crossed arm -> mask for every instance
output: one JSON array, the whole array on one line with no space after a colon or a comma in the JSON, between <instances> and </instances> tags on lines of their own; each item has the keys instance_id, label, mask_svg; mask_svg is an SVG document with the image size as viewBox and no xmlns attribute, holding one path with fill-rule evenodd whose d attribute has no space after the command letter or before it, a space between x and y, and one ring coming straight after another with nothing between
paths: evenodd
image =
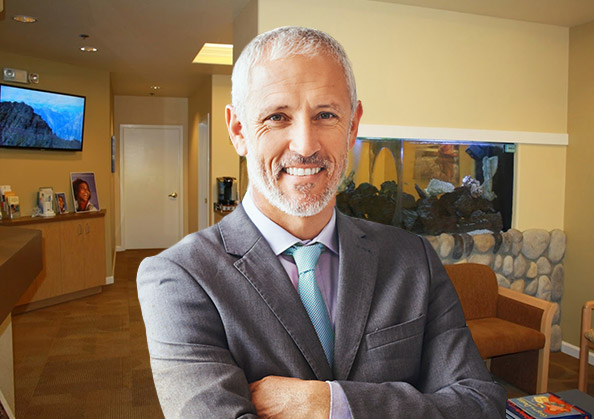
<instances>
[{"instance_id":1,"label":"crossed arm","mask_svg":"<svg viewBox=\"0 0 594 419\"><path fill-rule=\"evenodd\" d=\"M330 392L329 385L323 381L305 380L285 377L269 376L250 384L252 401L256 408L258 417L263 418L278 418L297 419L301 418L324 419L330 418Z\"/></svg>"}]
</instances>

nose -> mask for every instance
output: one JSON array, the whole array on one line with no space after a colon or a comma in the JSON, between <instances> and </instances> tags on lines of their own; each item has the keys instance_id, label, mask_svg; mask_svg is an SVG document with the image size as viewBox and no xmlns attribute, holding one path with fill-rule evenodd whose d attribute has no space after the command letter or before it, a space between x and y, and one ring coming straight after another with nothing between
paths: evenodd
<instances>
[{"instance_id":1,"label":"nose","mask_svg":"<svg viewBox=\"0 0 594 419\"><path fill-rule=\"evenodd\" d=\"M300 118L294 121L290 134L289 149L294 152L304 157L308 157L314 154L320 150L320 144L317 131L315 128L313 123L309 120Z\"/></svg>"}]
</instances>

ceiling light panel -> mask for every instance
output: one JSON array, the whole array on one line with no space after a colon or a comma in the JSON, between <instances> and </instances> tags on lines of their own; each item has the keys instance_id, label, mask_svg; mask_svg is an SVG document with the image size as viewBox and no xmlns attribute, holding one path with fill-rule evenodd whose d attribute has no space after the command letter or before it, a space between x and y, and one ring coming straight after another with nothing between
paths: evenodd
<instances>
[{"instance_id":1,"label":"ceiling light panel","mask_svg":"<svg viewBox=\"0 0 594 419\"><path fill-rule=\"evenodd\" d=\"M33 23L37 22L37 18L31 16L23 15L17 15L12 17L12 19L18 22L23 23Z\"/></svg>"},{"instance_id":2,"label":"ceiling light panel","mask_svg":"<svg viewBox=\"0 0 594 419\"><path fill-rule=\"evenodd\" d=\"M233 44L225 44L205 43L194 59L192 63L227 65L233 65Z\"/></svg>"}]
</instances>

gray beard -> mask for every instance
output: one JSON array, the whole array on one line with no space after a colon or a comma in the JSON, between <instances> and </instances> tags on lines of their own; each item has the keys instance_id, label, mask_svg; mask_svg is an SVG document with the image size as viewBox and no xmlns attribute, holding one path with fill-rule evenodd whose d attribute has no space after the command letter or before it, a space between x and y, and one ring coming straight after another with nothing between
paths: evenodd
<instances>
[{"instance_id":1,"label":"gray beard","mask_svg":"<svg viewBox=\"0 0 594 419\"><path fill-rule=\"evenodd\" d=\"M325 190L318 196L313 196L308 193L313 188L314 184L305 184L298 187L297 190L302 195L300 199L290 199L282 193L272 177L266 176L266 171L264 164L260 163L257 153L252 149L250 140L247 138L248 149L248 153L246 157L248 174L250 183L272 206L289 215L300 217L307 217L315 215L321 212L328 204L335 195L338 188L344 176L348 162L348 153L346 151L340 175L335 177L334 171L338 169L335 165L325 159L321 159L315 155L309 158L296 157L292 160L309 161L313 159L317 162L321 163L330 178L334 178L327 186ZM276 166L270 176L277 178L281 168Z\"/></svg>"}]
</instances>

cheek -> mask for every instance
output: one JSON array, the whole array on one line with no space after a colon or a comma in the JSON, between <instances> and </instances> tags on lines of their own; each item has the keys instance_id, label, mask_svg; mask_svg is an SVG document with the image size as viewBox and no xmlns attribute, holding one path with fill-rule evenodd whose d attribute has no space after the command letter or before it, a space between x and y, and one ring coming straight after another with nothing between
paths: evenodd
<instances>
[{"instance_id":1,"label":"cheek","mask_svg":"<svg viewBox=\"0 0 594 419\"><path fill-rule=\"evenodd\" d=\"M284 144L280 139L276 138L272 135L267 135L265 136L256 137L256 140L250 143L249 152L253 154L253 157L262 162L267 166L272 165L279 161L282 157L286 150Z\"/></svg>"}]
</instances>

